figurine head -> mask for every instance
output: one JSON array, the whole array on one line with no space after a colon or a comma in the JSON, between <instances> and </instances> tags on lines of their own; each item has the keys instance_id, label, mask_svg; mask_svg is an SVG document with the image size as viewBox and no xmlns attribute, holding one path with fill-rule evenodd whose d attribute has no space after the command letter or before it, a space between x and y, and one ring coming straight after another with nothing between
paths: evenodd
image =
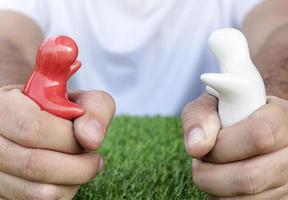
<instances>
[{"instance_id":1,"label":"figurine head","mask_svg":"<svg viewBox=\"0 0 288 200\"><path fill-rule=\"evenodd\" d=\"M242 70L240 69L232 69L230 68L241 67L245 67L246 65L240 65L235 66L235 64L239 63L243 63L243 61L251 61L250 56L249 49L247 41L245 37L239 30L230 28L225 28L227 29L223 29L213 32L211 35L209 39L209 45L211 50L217 59L220 66L222 72L230 72L236 70Z\"/></svg>"},{"instance_id":2,"label":"figurine head","mask_svg":"<svg viewBox=\"0 0 288 200\"><path fill-rule=\"evenodd\" d=\"M59 74L68 73L71 65L73 65L76 61L78 54L78 48L75 42L72 38L65 36L55 36L57 37L52 37L44 41L40 47L38 51L36 62L39 71L42 71L53 70L55 75L56 71Z\"/></svg>"}]
</instances>

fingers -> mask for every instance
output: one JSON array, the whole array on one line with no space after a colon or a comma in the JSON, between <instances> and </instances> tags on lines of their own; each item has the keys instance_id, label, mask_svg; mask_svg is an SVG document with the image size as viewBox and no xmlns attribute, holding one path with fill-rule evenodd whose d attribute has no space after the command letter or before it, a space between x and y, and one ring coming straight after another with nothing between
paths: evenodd
<instances>
[{"instance_id":1,"label":"fingers","mask_svg":"<svg viewBox=\"0 0 288 200\"><path fill-rule=\"evenodd\" d=\"M284 186L266 191L258 194L252 195L246 195L235 197L227 197L229 198L221 197L215 197L211 196L211 197L207 199L212 200L286 200L288 197L288 189L287 185L284 185Z\"/></svg>"},{"instance_id":2,"label":"fingers","mask_svg":"<svg viewBox=\"0 0 288 200\"><path fill-rule=\"evenodd\" d=\"M287 101L277 97L273 96L269 96L268 98L267 96L267 102L268 104L279 105L277 106L282 107L286 108L285 107L287 108L288 105L286 104L288 104Z\"/></svg>"},{"instance_id":3,"label":"fingers","mask_svg":"<svg viewBox=\"0 0 288 200\"><path fill-rule=\"evenodd\" d=\"M74 121L74 125L75 135L77 139L84 149L89 150L87 151L94 150L99 148L106 133L110 123L114 116L115 110L115 103L112 97L106 93L101 91L91 91L87 92L74 92L70 94L70 98L74 101L78 103L85 109L86 113L82 116Z\"/></svg>"},{"instance_id":4,"label":"fingers","mask_svg":"<svg viewBox=\"0 0 288 200\"><path fill-rule=\"evenodd\" d=\"M45 199L58 199L65 200L72 199L75 195L79 188L79 186L65 186L44 184L33 182L28 181L0 172L0 196L4 197L0 199L18 200Z\"/></svg>"},{"instance_id":5,"label":"fingers","mask_svg":"<svg viewBox=\"0 0 288 200\"><path fill-rule=\"evenodd\" d=\"M193 180L199 189L212 195L224 197L231 197L245 195L254 195L273 188L279 187L285 184L287 180L288 174L287 170L288 162L287 156L288 152L288 148L269 154L253 158L239 162L235 162L226 164L213 164L196 160L193 160Z\"/></svg>"},{"instance_id":6,"label":"fingers","mask_svg":"<svg viewBox=\"0 0 288 200\"><path fill-rule=\"evenodd\" d=\"M288 145L288 140L287 107L281 99L270 100L268 104L264 106L254 113L249 117L233 126L222 129L219 133L216 144L212 150L204 159L215 163L223 163L242 160L256 155L260 155L276 151Z\"/></svg>"},{"instance_id":7,"label":"fingers","mask_svg":"<svg viewBox=\"0 0 288 200\"><path fill-rule=\"evenodd\" d=\"M65 120L54 116L46 112L40 110L36 103L24 95L22 93L19 89L15 89L11 86L10 88L6 87L0 91L0 115L1 119L0 132L3 136L23 146L32 148L49 149L69 153L78 153L82 151L82 147L87 150L93 150L99 147L104 137L110 123L113 118L115 111L115 104L113 98L106 93L98 91L82 92L75 92L70 95L72 99L79 102L86 111L84 115L74 121L74 128L71 121ZM78 143L79 142L83 146L81 147Z\"/></svg>"},{"instance_id":8,"label":"fingers","mask_svg":"<svg viewBox=\"0 0 288 200\"><path fill-rule=\"evenodd\" d=\"M205 94L201 95L198 99L186 105L183 111L182 116L182 120L184 132L185 143L188 154L196 158L200 158L207 154L211 150L215 143L218 133L220 129L220 122L217 111L217 99L209 94L205 93Z\"/></svg>"},{"instance_id":9,"label":"fingers","mask_svg":"<svg viewBox=\"0 0 288 200\"><path fill-rule=\"evenodd\" d=\"M0 137L0 171L28 180L39 182L55 184L66 185L77 185L85 183L92 179L103 167L103 158L99 155L81 154L83 155L71 155L57 152L53 151L36 149L28 149L11 142L3 137Z\"/></svg>"},{"instance_id":10,"label":"fingers","mask_svg":"<svg viewBox=\"0 0 288 200\"><path fill-rule=\"evenodd\" d=\"M37 104L27 97L18 89L13 89L11 85L10 87L1 88L0 93L0 115L1 119L0 130L0 134L16 143L26 147L34 148L49 149L69 153L77 153L83 151L74 136L74 135L72 122L56 117L46 112L40 110Z\"/></svg>"}]
</instances>

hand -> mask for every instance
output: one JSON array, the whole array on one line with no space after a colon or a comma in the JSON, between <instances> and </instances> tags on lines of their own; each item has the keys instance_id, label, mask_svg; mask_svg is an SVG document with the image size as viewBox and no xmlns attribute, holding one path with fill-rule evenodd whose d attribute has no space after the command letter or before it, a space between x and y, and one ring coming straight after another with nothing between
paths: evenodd
<instances>
[{"instance_id":1,"label":"hand","mask_svg":"<svg viewBox=\"0 0 288 200\"><path fill-rule=\"evenodd\" d=\"M266 105L260 108L246 119L230 127L220 129L220 122L217 112L217 100L212 95L204 94L196 100L188 104L185 108L182 115L184 132L185 132L185 142L188 154L194 157L192 167L194 183L199 189L211 195L210 199L249 200L283 200L288 198L288 102L284 100L274 97L269 97Z\"/></svg>"},{"instance_id":2,"label":"hand","mask_svg":"<svg viewBox=\"0 0 288 200\"><path fill-rule=\"evenodd\" d=\"M79 185L87 182L97 174L103 166L103 160L101 156L86 153L99 147L102 141L115 112L115 105L113 100L110 96L103 92L89 91L91 92L75 92L70 95L71 100L78 102L86 111L84 115L73 122L59 118L41 110L31 99L23 95L19 87L12 86L0 87L0 195L0 199L15 200L21 199L26 200L37 199L41 200L52 199L61 199L65 200L73 198L79 188Z\"/></svg>"}]
</instances>

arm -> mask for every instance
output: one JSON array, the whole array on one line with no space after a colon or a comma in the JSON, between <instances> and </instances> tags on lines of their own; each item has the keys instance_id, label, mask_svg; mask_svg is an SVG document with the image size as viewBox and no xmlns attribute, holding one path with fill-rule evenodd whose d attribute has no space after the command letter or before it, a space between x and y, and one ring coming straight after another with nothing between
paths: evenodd
<instances>
[{"instance_id":1,"label":"arm","mask_svg":"<svg viewBox=\"0 0 288 200\"><path fill-rule=\"evenodd\" d=\"M246 18L243 25L243 30L247 37L251 48L251 54L253 55L253 59L263 78L266 86L267 95L272 95L280 97L284 99L288 99L288 65L287 61L288 57L288 11L287 13L288 4L288 0L266 0L254 9Z\"/></svg>"},{"instance_id":2,"label":"arm","mask_svg":"<svg viewBox=\"0 0 288 200\"><path fill-rule=\"evenodd\" d=\"M5 85L12 84L23 84L27 78L33 67L36 53L38 47L43 38L43 34L37 24L27 17L12 11L0 11L0 76L0 87Z\"/></svg>"},{"instance_id":3,"label":"arm","mask_svg":"<svg viewBox=\"0 0 288 200\"><path fill-rule=\"evenodd\" d=\"M68 96L71 100L80 102L81 106L86 110L86 113L72 122L67 120L61 119L41 110L37 104L32 101L19 90L18 86L4 86L2 85L24 83L28 74L32 69L37 48L43 37L39 28L33 21L26 17L12 12L0 11L0 116L1 120L0 125L0 199L72 199L79 188L80 184L90 181L103 167L103 161L102 156L88 153L99 148L104 138L115 111L115 104L112 98L108 94L98 91L80 92L73 92ZM72 69L73 74L79 65L76 64Z\"/></svg>"},{"instance_id":4,"label":"arm","mask_svg":"<svg viewBox=\"0 0 288 200\"><path fill-rule=\"evenodd\" d=\"M182 116L185 143L188 154L193 157L192 166L193 181L200 190L212 195L211 199L241 199L246 200L267 199L272 200L287 199L288 195L287 171L288 167L287 157L288 149L287 127L288 115L288 101L274 97L267 98L267 104L260 108L245 119L231 126L225 127L221 127L217 108L217 99L207 94L203 94L197 99L187 105L183 111ZM285 11L288 7L288 0L266 0L252 11L246 18L243 28L251 48L254 61L262 75L266 83L267 94L277 96L288 99L288 35L288 13Z\"/></svg>"}]
</instances>

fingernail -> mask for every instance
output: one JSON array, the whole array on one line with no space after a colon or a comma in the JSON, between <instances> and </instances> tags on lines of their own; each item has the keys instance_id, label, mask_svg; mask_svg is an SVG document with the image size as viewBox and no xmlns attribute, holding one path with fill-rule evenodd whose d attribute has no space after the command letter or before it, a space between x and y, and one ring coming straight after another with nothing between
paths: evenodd
<instances>
[{"instance_id":1,"label":"fingernail","mask_svg":"<svg viewBox=\"0 0 288 200\"><path fill-rule=\"evenodd\" d=\"M102 157L99 162L98 169L98 171L101 171L102 170L104 166L104 161Z\"/></svg>"},{"instance_id":2,"label":"fingernail","mask_svg":"<svg viewBox=\"0 0 288 200\"><path fill-rule=\"evenodd\" d=\"M104 135L103 130L101 125L98 121L94 119L90 119L86 124L84 128L84 131L86 135L92 142L100 145L103 139Z\"/></svg>"},{"instance_id":3,"label":"fingernail","mask_svg":"<svg viewBox=\"0 0 288 200\"><path fill-rule=\"evenodd\" d=\"M193 130L192 128L192 132L191 130L186 137L186 141L185 142L186 146L186 150L188 150L192 148L195 144L200 142L201 141L205 139L205 135L203 129L201 128L194 128Z\"/></svg>"}]
</instances>

